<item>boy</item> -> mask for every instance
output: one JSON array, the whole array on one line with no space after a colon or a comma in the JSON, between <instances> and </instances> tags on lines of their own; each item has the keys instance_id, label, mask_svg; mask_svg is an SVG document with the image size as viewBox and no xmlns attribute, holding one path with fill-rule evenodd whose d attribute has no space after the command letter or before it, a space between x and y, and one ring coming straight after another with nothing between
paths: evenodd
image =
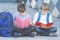
<instances>
[{"instance_id":1,"label":"boy","mask_svg":"<svg viewBox=\"0 0 60 40\"><path fill-rule=\"evenodd\" d=\"M43 36L49 36L50 33L54 33L58 30L57 29L56 27L52 27L53 23L51 14L49 12L49 5L47 3L43 3L40 9L41 9L41 13L40 11L34 15L33 24L37 25L36 26L36 32L39 34Z\"/></svg>"},{"instance_id":2,"label":"boy","mask_svg":"<svg viewBox=\"0 0 60 40\"><path fill-rule=\"evenodd\" d=\"M33 32L35 28L33 26L32 28L31 22L31 18L29 14L26 14L25 10L26 12L26 8L24 4L19 4L17 7L18 12L16 14L15 12L14 19L14 26L15 24L14 31L17 32L18 32L22 34L22 36L29 36L27 35L32 36L33 36L32 32Z\"/></svg>"}]
</instances>

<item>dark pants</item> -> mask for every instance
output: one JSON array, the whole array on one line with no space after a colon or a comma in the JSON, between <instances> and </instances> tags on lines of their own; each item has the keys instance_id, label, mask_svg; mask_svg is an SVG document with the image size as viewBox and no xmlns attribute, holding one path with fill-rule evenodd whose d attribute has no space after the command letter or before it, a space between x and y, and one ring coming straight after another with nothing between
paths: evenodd
<instances>
[{"instance_id":1,"label":"dark pants","mask_svg":"<svg viewBox=\"0 0 60 40\"><path fill-rule=\"evenodd\" d=\"M53 27L49 29L44 29L37 27L36 28L36 32L43 36L45 36L43 35L47 36L51 33L53 33L57 32L57 28L55 27Z\"/></svg>"},{"instance_id":2,"label":"dark pants","mask_svg":"<svg viewBox=\"0 0 60 40\"><path fill-rule=\"evenodd\" d=\"M31 26L27 27L26 27L22 29L17 27L14 27L14 32L17 32L22 34L23 35L28 35L34 31L35 29L35 27Z\"/></svg>"}]
</instances>

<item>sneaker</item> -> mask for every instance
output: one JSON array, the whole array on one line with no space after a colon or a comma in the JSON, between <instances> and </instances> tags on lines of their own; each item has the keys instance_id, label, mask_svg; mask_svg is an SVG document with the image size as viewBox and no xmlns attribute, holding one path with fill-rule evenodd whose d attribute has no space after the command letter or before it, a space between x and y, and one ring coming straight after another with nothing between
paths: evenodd
<instances>
[{"instance_id":1,"label":"sneaker","mask_svg":"<svg viewBox=\"0 0 60 40\"><path fill-rule=\"evenodd\" d=\"M22 34L20 33L14 33L14 37L22 37Z\"/></svg>"},{"instance_id":2,"label":"sneaker","mask_svg":"<svg viewBox=\"0 0 60 40\"><path fill-rule=\"evenodd\" d=\"M34 32L33 32L28 35L30 37L34 37Z\"/></svg>"},{"instance_id":3,"label":"sneaker","mask_svg":"<svg viewBox=\"0 0 60 40\"><path fill-rule=\"evenodd\" d=\"M50 33L50 36L55 37L59 36L58 35L57 33Z\"/></svg>"}]
</instances>

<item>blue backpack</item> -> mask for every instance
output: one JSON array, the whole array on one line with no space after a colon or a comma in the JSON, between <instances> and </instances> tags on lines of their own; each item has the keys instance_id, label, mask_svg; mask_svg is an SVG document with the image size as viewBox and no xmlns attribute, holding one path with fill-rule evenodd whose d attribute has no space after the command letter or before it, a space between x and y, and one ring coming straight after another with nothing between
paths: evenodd
<instances>
[{"instance_id":1,"label":"blue backpack","mask_svg":"<svg viewBox=\"0 0 60 40\"><path fill-rule=\"evenodd\" d=\"M49 19L50 13L47 13L46 19L47 23L49 23ZM41 12L39 12L37 22L39 22L41 17Z\"/></svg>"},{"instance_id":2,"label":"blue backpack","mask_svg":"<svg viewBox=\"0 0 60 40\"><path fill-rule=\"evenodd\" d=\"M7 37L8 37L12 36L13 32L13 27L12 29L13 25L13 17L11 13L9 12L1 12L0 15L0 36Z\"/></svg>"}]
</instances>

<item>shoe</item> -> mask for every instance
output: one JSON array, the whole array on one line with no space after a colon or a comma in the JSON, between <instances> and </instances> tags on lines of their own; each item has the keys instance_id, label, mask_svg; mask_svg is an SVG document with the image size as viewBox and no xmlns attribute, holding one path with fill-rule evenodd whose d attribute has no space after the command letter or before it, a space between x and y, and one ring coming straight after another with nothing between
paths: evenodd
<instances>
[{"instance_id":1,"label":"shoe","mask_svg":"<svg viewBox=\"0 0 60 40\"><path fill-rule=\"evenodd\" d=\"M14 33L14 37L22 37L22 34L20 33Z\"/></svg>"},{"instance_id":2,"label":"shoe","mask_svg":"<svg viewBox=\"0 0 60 40\"><path fill-rule=\"evenodd\" d=\"M34 32L33 32L28 35L30 37L34 37Z\"/></svg>"},{"instance_id":3,"label":"shoe","mask_svg":"<svg viewBox=\"0 0 60 40\"><path fill-rule=\"evenodd\" d=\"M50 33L50 36L55 37L59 36L58 35L57 33Z\"/></svg>"}]
</instances>

